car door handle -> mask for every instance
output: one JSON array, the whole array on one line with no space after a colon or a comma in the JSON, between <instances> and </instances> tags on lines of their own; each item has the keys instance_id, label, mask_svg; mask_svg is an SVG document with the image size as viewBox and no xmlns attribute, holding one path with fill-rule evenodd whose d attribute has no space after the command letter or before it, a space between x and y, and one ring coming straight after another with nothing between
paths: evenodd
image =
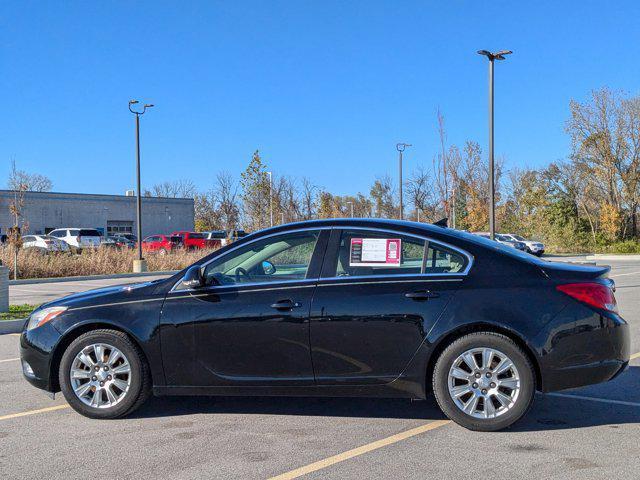
<instances>
[{"instance_id":1,"label":"car door handle","mask_svg":"<svg viewBox=\"0 0 640 480\"><path fill-rule=\"evenodd\" d=\"M439 293L426 290L427 291L417 291L413 292L405 293L405 297L414 300L418 301L422 301L427 300L432 298L436 298L440 296Z\"/></svg>"},{"instance_id":2,"label":"car door handle","mask_svg":"<svg viewBox=\"0 0 640 480\"><path fill-rule=\"evenodd\" d=\"M286 300L282 300L275 303L271 304L271 308L273 308L277 310L292 310L290 309L301 307L301 303L297 302L293 302L293 301L288 299Z\"/></svg>"}]
</instances>

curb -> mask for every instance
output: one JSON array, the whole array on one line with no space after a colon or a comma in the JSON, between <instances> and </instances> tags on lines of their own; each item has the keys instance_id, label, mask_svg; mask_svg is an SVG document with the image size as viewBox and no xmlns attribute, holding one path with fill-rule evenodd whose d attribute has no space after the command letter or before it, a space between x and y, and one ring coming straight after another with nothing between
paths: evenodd
<instances>
[{"instance_id":1,"label":"curb","mask_svg":"<svg viewBox=\"0 0 640 480\"><path fill-rule=\"evenodd\" d=\"M59 277L41 278L9 280L9 285L34 284L46 283L67 282L90 280L112 279L144 277L153 276L171 276L179 271L154 271L156 272L132 273L113 274L67 277Z\"/></svg>"},{"instance_id":2,"label":"curb","mask_svg":"<svg viewBox=\"0 0 640 480\"><path fill-rule=\"evenodd\" d=\"M640 262L640 255L636 254L597 254L593 255L590 255L585 258L588 260L592 260L597 261L595 260L616 261L627 261Z\"/></svg>"},{"instance_id":3,"label":"curb","mask_svg":"<svg viewBox=\"0 0 640 480\"><path fill-rule=\"evenodd\" d=\"M26 319L20 319L16 320L8 320L0 321L0 335L5 334L19 333L22 332Z\"/></svg>"}]
</instances>

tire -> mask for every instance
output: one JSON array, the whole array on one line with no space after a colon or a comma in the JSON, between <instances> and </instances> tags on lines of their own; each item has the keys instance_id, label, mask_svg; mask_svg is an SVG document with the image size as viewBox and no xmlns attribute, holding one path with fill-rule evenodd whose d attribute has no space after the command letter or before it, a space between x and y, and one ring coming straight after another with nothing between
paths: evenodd
<instances>
[{"instance_id":1,"label":"tire","mask_svg":"<svg viewBox=\"0 0 640 480\"><path fill-rule=\"evenodd\" d=\"M84 416L96 419L113 419L128 415L142 405L151 394L151 379L149 368L142 352L128 336L120 331L105 329L99 329L82 334L68 346L62 357L59 372L59 381L62 393L71 407ZM95 345L102 345L102 360L98 362ZM108 376L110 367L119 373ZM74 386L79 392L86 391L81 397L75 393ZM96 395L98 387L104 383L105 387L100 387L101 392ZM73 367L75 379L71 378L71 368ZM84 350L84 363L79 357ZM98 371L93 371L96 366L100 367ZM113 355L115 361L110 363ZM121 356L115 354L116 349ZM100 379L105 381L99 384Z\"/></svg>"},{"instance_id":2,"label":"tire","mask_svg":"<svg viewBox=\"0 0 640 480\"><path fill-rule=\"evenodd\" d=\"M521 418L529 409L533 401L535 390L535 374L532 364L523 350L511 339L503 335L491 332L479 332L466 335L452 342L440 355L435 366L432 379L435 398L442 411L449 419L470 430L479 431L496 431L509 427ZM506 371L501 372L509 363L501 363L505 357L513 363ZM475 368L468 368L467 361L476 363ZM489 367L485 367L485 355L488 360ZM470 409L466 413L463 408ZM468 357L469 353L475 358ZM482 363L482 368L477 366Z\"/></svg>"}]
</instances>

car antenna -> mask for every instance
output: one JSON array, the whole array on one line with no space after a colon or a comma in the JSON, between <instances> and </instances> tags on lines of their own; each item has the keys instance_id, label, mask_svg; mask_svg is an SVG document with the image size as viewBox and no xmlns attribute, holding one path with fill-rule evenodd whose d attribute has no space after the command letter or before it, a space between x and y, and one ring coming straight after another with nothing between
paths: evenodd
<instances>
[{"instance_id":1,"label":"car antenna","mask_svg":"<svg viewBox=\"0 0 640 480\"><path fill-rule=\"evenodd\" d=\"M448 227L448 218L446 217L443 218L433 223L433 225L441 227Z\"/></svg>"}]
</instances>

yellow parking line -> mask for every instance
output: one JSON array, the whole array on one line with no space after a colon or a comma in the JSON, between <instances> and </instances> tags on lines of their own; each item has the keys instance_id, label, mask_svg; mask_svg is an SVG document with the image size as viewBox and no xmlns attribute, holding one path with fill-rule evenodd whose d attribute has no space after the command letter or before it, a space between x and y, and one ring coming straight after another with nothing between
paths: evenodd
<instances>
[{"instance_id":1,"label":"yellow parking line","mask_svg":"<svg viewBox=\"0 0 640 480\"><path fill-rule=\"evenodd\" d=\"M391 436L324 459L268 479L271 480L291 480L302 476L328 467L386 446L394 444L401 441L451 423L449 420L439 420Z\"/></svg>"},{"instance_id":2,"label":"yellow parking line","mask_svg":"<svg viewBox=\"0 0 640 480\"><path fill-rule=\"evenodd\" d=\"M630 360L637 359L635 358L640 358L640 352L637 353L630 356Z\"/></svg>"},{"instance_id":3,"label":"yellow parking line","mask_svg":"<svg viewBox=\"0 0 640 480\"><path fill-rule=\"evenodd\" d=\"M16 358L12 358L8 359L0 360L0 363L2 363L16 361L20 360L20 358L18 357Z\"/></svg>"},{"instance_id":4,"label":"yellow parking line","mask_svg":"<svg viewBox=\"0 0 640 480\"><path fill-rule=\"evenodd\" d=\"M26 416L53 411L69 408L70 407L67 403L62 405L58 405L41 409L33 410L12 414L5 415L0 417L0 421L5 420Z\"/></svg>"}]
</instances>

